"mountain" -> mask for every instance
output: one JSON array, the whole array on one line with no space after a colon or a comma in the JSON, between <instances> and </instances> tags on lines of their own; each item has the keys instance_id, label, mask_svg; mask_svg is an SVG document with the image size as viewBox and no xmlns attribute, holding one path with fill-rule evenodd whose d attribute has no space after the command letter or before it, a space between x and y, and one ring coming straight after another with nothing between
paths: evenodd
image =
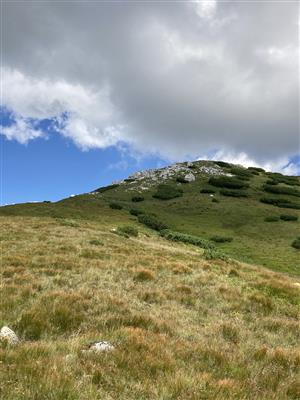
<instances>
[{"instance_id":1,"label":"mountain","mask_svg":"<svg viewBox=\"0 0 300 400\"><path fill-rule=\"evenodd\" d=\"M299 179L252 169L247 169L219 162L198 162L177 164L164 169L140 172L118 183L54 203L45 202L2 207L0 211L1 231L0 372L0 397L7 400L100 400L125 399L172 400L223 400L228 399L295 400L300 398L298 375L300 366L299 339L299 318L300 288L297 241L299 222L294 218L299 216L298 201ZM14 340L10 342L6 339L8 332ZM258 264L254 265L237 260L246 260Z\"/></svg>"}]
</instances>

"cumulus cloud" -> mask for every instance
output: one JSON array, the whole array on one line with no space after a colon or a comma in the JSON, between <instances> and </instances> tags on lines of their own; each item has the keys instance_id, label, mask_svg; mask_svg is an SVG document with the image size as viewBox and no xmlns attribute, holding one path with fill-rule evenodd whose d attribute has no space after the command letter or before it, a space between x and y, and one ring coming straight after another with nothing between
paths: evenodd
<instances>
[{"instance_id":1,"label":"cumulus cloud","mask_svg":"<svg viewBox=\"0 0 300 400\"><path fill-rule=\"evenodd\" d=\"M129 144L134 151L145 153L157 153L162 157L170 159L192 158L204 153L211 154L215 149L238 156L241 162L264 165L287 165L289 157L299 151L298 4L291 2L246 2L205 0L192 2L49 2L4 2L3 7L3 39L2 104L19 117L11 128L5 127L1 132L9 138L25 142L43 135L34 128L34 120L53 119L59 132L83 149L102 148L123 142ZM23 129L16 128L23 120Z\"/></svg>"}]
</instances>

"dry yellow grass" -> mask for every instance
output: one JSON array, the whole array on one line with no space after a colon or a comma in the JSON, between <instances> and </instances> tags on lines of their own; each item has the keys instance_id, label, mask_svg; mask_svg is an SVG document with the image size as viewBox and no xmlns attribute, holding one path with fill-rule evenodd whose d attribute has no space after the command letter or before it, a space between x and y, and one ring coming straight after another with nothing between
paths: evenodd
<instances>
[{"instance_id":1,"label":"dry yellow grass","mask_svg":"<svg viewBox=\"0 0 300 400\"><path fill-rule=\"evenodd\" d=\"M299 340L299 300L300 290L293 278L256 267L235 262L209 261L203 259L201 250L188 246L168 242L147 230L146 236L139 226L140 233L138 238L125 238L110 232L119 222L112 217L111 222L99 223L48 218L18 217L1 217L2 262L1 295L1 325L9 325L22 339L21 345L11 348L3 345L0 349L1 387L1 398L8 400L16 399L57 400L90 399L113 400L122 399L181 400L216 399L283 400L300 398L297 376L300 367ZM115 345L116 351L100 354L81 352L92 340L107 340Z\"/></svg>"}]
</instances>

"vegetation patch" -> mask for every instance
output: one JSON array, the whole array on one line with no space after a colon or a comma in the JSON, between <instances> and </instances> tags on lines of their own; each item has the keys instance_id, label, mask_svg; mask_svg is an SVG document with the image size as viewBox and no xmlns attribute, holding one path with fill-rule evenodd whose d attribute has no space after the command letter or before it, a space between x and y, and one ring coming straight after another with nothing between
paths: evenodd
<instances>
[{"instance_id":1,"label":"vegetation patch","mask_svg":"<svg viewBox=\"0 0 300 400\"><path fill-rule=\"evenodd\" d=\"M207 194L212 194L216 193L216 190L209 188L205 188L201 189L200 193Z\"/></svg>"},{"instance_id":2,"label":"vegetation patch","mask_svg":"<svg viewBox=\"0 0 300 400\"><path fill-rule=\"evenodd\" d=\"M216 243L220 243L231 242L233 241L233 238L231 237L221 236L215 235L217 236L213 236L209 239Z\"/></svg>"},{"instance_id":3,"label":"vegetation patch","mask_svg":"<svg viewBox=\"0 0 300 400\"><path fill-rule=\"evenodd\" d=\"M292 243L291 246L296 249L300 250L300 237L296 238Z\"/></svg>"},{"instance_id":4,"label":"vegetation patch","mask_svg":"<svg viewBox=\"0 0 300 400\"><path fill-rule=\"evenodd\" d=\"M155 275L151 270L147 269L140 269L136 271L134 278L135 281L139 281L140 282L152 280L155 278Z\"/></svg>"},{"instance_id":5,"label":"vegetation patch","mask_svg":"<svg viewBox=\"0 0 300 400\"><path fill-rule=\"evenodd\" d=\"M210 184L217 187L222 187L232 189L245 189L249 187L249 184L246 183L234 177L228 177L222 176L220 177L211 177L208 182Z\"/></svg>"},{"instance_id":6,"label":"vegetation patch","mask_svg":"<svg viewBox=\"0 0 300 400\"><path fill-rule=\"evenodd\" d=\"M270 193L288 195L293 196L300 197L300 193L299 190L289 187L276 186L272 185L265 184L263 187L263 190Z\"/></svg>"},{"instance_id":7,"label":"vegetation patch","mask_svg":"<svg viewBox=\"0 0 300 400\"><path fill-rule=\"evenodd\" d=\"M249 196L246 192L240 190L236 190L222 189L221 191L220 189L220 194L224 196L232 197L245 198Z\"/></svg>"},{"instance_id":8,"label":"vegetation patch","mask_svg":"<svg viewBox=\"0 0 300 400\"><path fill-rule=\"evenodd\" d=\"M182 176L180 176L176 178L176 181L179 183L184 183L182 184L189 183L189 181Z\"/></svg>"},{"instance_id":9,"label":"vegetation patch","mask_svg":"<svg viewBox=\"0 0 300 400\"><path fill-rule=\"evenodd\" d=\"M119 184L114 184L110 185L96 189L95 192L102 193L104 193L105 192L116 188L119 187Z\"/></svg>"},{"instance_id":10,"label":"vegetation patch","mask_svg":"<svg viewBox=\"0 0 300 400\"><path fill-rule=\"evenodd\" d=\"M133 201L131 202L140 202L144 201L144 197L142 196L133 196L131 200Z\"/></svg>"},{"instance_id":11,"label":"vegetation patch","mask_svg":"<svg viewBox=\"0 0 300 400\"><path fill-rule=\"evenodd\" d=\"M175 198L180 197L184 194L183 193L182 189L172 185L164 184L162 184L157 187L157 191L156 192L153 196L155 198L163 200L167 200Z\"/></svg>"},{"instance_id":12,"label":"vegetation patch","mask_svg":"<svg viewBox=\"0 0 300 400\"><path fill-rule=\"evenodd\" d=\"M129 211L131 215L137 216L146 213L142 210L138 209L130 209Z\"/></svg>"},{"instance_id":13,"label":"vegetation patch","mask_svg":"<svg viewBox=\"0 0 300 400\"><path fill-rule=\"evenodd\" d=\"M292 202L290 200L282 198L274 198L264 197L260 199L260 202L267 204L273 205L278 207L281 208L300 209L300 204Z\"/></svg>"},{"instance_id":14,"label":"vegetation patch","mask_svg":"<svg viewBox=\"0 0 300 400\"><path fill-rule=\"evenodd\" d=\"M267 172L266 175L274 181L278 183L282 183L293 186L296 185L296 186L300 186L299 178L295 176L289 176L283 175L279 173Z\"/></svg>"},{"instance_id":15,"label":"vegetation patch","mask_svg":"<svg viewBox=\"0 0 300 400\"><path fill-rule=\"evenodd\" d=\"M173 241L181 242L194 245L205 249L210 249L214 247L214 245L209 241L205 239L195 236L178 232L173 231L168 229L161 231L161 236L162 236L167 239Z\"/></svg>"},{"instance_id":16,"label":"vegetation patch","mask_svg":"<svg viewBox=\"0 0 300 400\"><path fill-rule=\"evenodd\" d=\"M253 177L253 173L250 171L244 168L238 167L233 167L228 171L232 174L235 175L240 179L248 180Z\"/></svg>"},{"instance_id":17,"label":"vegetation patch","mask_svg":"<svg viewBox=\"0 0 300 400\"><path fill-rule=\"evenodd\" d=\"M138 221L143 224L152 229L159 231L166 229L168 229L168 226L163 222L159 220L156 216L148 214L141 214L139 215L138 216Z\"/></svg>"},{"instance_id":18,"label":"vegetation patch","mask_svg":"<svg viewBox=\"0 0 300 400\"><path fill-rule=\"evenodd\" d=\"M264 173L266 171L262 168L256 167L248 167L248 170L252 171L253 173L253 171L260 172Z\"/></svg>"},{"instance_id":19,"label":"vegetation patch","mask_svg":"<svg viewBox=\"0 0 300 400\"><path fill-rule=\"evenodd\" d=\"M138 230L134 227L130 225L122 225L124 226L120 226L117 228L117 232L124 235L136 237L138 236Z\"/></svg>"},{"instance_id":20,"label":"vegetation patch","mask_svg":"<svg viewBox=\"0 0 300 400\"><path fill-rule=\"evenodd\" d=\"M231 168L232 165L229 163L222 161L214 161L215 164L221 167L227 168Z\"/></svg>"},{"instance_id":21,"label":"vegetation patch","mask_svg":"<svg viewBox=\"0 0 300 400\"><path fill-rule=\"evenodd\" d=\"M281 216L280 214L280 219L286 221L296 221L298 220L298 216L289 214L282 214Z\"/></svg>"},{"instance_id":22,"label":"vegetation patch","mask_svg":"<svg viewBox=\"0 0 300 400\"><path fill-rule=\"evenodd\" d=\"M119 210L123 209L123 206L119 203L115 202L111 202L110 204L109 202L109 207L112 209Z\"/></svg>"}]
</instances>

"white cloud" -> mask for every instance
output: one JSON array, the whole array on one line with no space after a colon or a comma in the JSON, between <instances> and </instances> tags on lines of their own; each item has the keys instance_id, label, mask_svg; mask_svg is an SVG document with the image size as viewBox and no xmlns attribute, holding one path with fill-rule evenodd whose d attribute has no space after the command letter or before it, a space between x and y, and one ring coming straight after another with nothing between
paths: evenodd
<instances>
[{"instance_id":1,"label":"white cloud","mask_svg":"<svg viewBox=\"0 0 300 400\"><path fill-rule=\"evenodd\" d=\"M9 140L15 140L22 144L26 144L31 140L42 137L45 137L45 135L40 129L35 129L31 121L25 119L24 117L16 116L13 124L9 126L2 127L2 134Z\"/></svg>"}]
</instances>

